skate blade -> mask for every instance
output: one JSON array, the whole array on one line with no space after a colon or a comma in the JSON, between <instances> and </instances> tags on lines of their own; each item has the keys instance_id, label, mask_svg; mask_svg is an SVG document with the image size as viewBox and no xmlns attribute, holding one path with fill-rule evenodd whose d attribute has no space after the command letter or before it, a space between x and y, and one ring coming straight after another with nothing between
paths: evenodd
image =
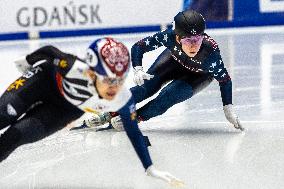
<instances>
[{"instance_id":1,"label":"skate blade","mask_svg":"<svg viewBox=\"0 0 284 189\"><path fill-rule=\"evenodd\" d=\"M169 184L173 187L180 188L185 186L185 183L183 181L176 179L172 179Z\"/></svg>"},{"instance_id":2,"label":"skate blade","mask_svg":"<svg viewBox=\"0 0 284 189\"><path fill-rule=\"evenodd\" d=\"M109 125L110 126L104 127L106 126L91 127L74 127L68 130L71 132L90 132L88 131L94 132L103 131L113 129L113 127Z\"/></svg>"},{"instance_id":3,"label":"skate blade","mask_svg":"<svg viewBox=\"0 0 284 189\"><path fill-rule=\"evenodd\" d=\"M235 129L238 129L242 131L242 132L245 131L245 128L244 128L240 126Z\"/></svg>"}]
</instances>

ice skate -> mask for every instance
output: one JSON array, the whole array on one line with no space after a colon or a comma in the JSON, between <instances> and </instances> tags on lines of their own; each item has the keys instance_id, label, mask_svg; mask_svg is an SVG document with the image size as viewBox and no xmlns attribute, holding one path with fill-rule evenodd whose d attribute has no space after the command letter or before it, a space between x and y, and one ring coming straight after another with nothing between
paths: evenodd
<instances>
[{"instance_id":1,"label":"ice skate","mask_svg":"<svg viewBox=\"0 0 284 189\"><path fill-rule=\"evenodd\" d=\"M95 113L86 113L78 119L68 125L67 127L70 128L70 131L79 130L83 130L81 129L88 130L99 130L107 127L109 126L104 126L105 124L110 122L111 118L111 116L109 112L101 112Z\"/></svg>"}]
</instances>

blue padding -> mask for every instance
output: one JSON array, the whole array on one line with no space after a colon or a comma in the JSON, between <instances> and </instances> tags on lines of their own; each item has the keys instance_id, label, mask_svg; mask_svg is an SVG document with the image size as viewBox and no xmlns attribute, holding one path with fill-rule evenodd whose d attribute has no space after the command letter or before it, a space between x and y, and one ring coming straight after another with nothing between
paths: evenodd
<instances>
[{"instance_id":1,"label":"blue padding","mask_svg":"<svg viewBox=\"0 0 284 189\"><path fill-rule=\"evenodd\" d=\"M78 36L97 35L117 34L131 33L144 32L151 32L160 31L160 25L156 25L154 26L146 26L126 27L112 28L94 29L74 30L70 30L50 31L44 31L40 32L40 38L45 38L64 37Z\"/></svg>"},{"instance_id":2,"label":"blue padding","mask_svg":"<svg viewBox=\"0 0 284 189\"><path fill-rule=\"evenodd\" d=\"M250 20L235 21L231 22L228 21L224 22L207 22L206 24L207 28L221 28L238 27L247 27L252 26L250 27L256 26L260 26L277 25L282 25L284 24L284 20L278 19L274 20L256 20L254 22Z\"/></svg>"},{"instance_id":3,"label":"blue padding","mask_svg":"<svg viewBox=\"0 0 284 189\"><path fill-rule=\"evenodd\" d=\"M241 20L243 21L221 21L223 22L219 21L215 22L209 21L211 22L206 22L206 28L226 28L241 27L245 27L262 26L267 26L278 25L282 25L284 24L284 20L280 19L276 19L274 20L259 20L254 22L246 20L247 21ZM172 26L170 23L167 27L167 28L171 28Z\"/></svg>"},{"instance_id":4,"label":"blue padding","mask_svg":"<svg viewBox=\"0 0 284 189\"><path fill-rule=\"evenodd\" d=\"M28 33L26 32L22 32L20 33L12 33L0 34L0 41L9 40L22 40L30 38L28 37Z\"/></svg>"},{"instance_id":5,"label":"blue padding","mask_svg":"<svg viewBox=\"0 0 284 189\"><path fill-rule=\"evenodd\" d=\"M154 25L152 26L144 26L128 27L106 28L94 29L72 30L67 30L47 31L43 31L39 32L39 38L49 38L62 37L83 36L98 35L121 34L129 33L152 32L156 32L161 30L161 25ZM264 19L251 18L251 20L239 20L229 21L219 22L221 21L215 22L207 22L206 24L207 28L223 28L238 27L257 26L280 25L284 25L284 19L276 19L273 17L268 17L268 16ZM28 32L21 32L17 33L8 33L0 34L0 41L9 40L22 40L29 39ZM171 23L168 28L172 27Z\"/></svg>"}]
</instances>

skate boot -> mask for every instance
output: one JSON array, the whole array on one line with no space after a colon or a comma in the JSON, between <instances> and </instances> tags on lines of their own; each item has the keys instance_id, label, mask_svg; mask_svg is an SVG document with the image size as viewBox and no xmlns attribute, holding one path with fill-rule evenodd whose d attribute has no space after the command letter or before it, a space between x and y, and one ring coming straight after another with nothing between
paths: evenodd
<instances>
[{"instance_id":1,"label":"skate boot","mask_svg":"<svg viewBox=\"0 0 284 189\"><path fill-rule=\"evenodd\" d=\"M110 122L111 118L111 116L109 112L99 112L97 113L89 113L88 118L87 116L85 120L84 120L87 127L96 127L101 126L109 122Z\"/></svg>"},{"instance_id":2,"label":"skate boot","mask_svg":"<svg viewBox=\"0 0 284 189\"><path fill-rule=\"evenodd\" d=\"M72 123L70 124L71 129L69 130L74 130L88 128L94 128L102 126L105 124L110 122L112 116L111 115L109 112L100 112L92 113L88 112L86 113L78 119Z\"/></svg>"}]
</instances>

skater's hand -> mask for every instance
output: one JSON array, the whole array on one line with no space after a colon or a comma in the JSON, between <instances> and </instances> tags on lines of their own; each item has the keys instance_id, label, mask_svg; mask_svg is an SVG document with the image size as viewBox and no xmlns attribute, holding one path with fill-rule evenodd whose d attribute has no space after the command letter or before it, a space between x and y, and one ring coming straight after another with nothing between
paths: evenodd
<instances>
[{"instance_id":1,"label":"skater's hand","mask_svg":"<svg viewBox=\"0 0 284 189\"><path fill-rule=\"evenodd\" d=\"M24 56L14 61L14 62L16 66L16 67L21 74L25 73L27 70L31 69L32 66L28 63L25 56Z\"/></svg>"},{"instance_id":2,"label":"skater's hand","mask_svg":"<svg viewBox=\"0 0 284 189\"><path fill-rule=\"evenodd\" d=\"M117 131L124 131L124 128L123 123L120 116L116 116L112 118L111 119L111 124L113 128Z\"/></svg>"},{"instance_id":3,"label":"skater's hand","mask_svg":"<svg viewBox=\"0 0 284 189\"><path fill-rule=\"evenodd\" d=\"M146 173L149 176L160 179L168 183L173 186L178 187L183 187L184 185L184 183L179 179L175 177L169 173L167 172L161 171L157 169L152 165L151 166L147 168Z\"/></svg>"},{"instance_id":4,"label":"skater's hand","mask_svg":"<svg viewBox=\"0 0 284 189\"><path fill-rule=\"evenodd\" d=\"M233 106L232 104L228 104L228 105L223 106L224 113L227 120L232 124L233 124L236 129L240 129L242 132L244 129L241 124L238 117L237 116L234 111Z\"/></svg>"},{"instance_id":5,"label":"skater's hand","mask_svg":"<svg viewBox=\"0 0 284 189\"><path fill-rule=\"evenodd\" d=\"M134 82L135 84L140 86L144 84L144 80L147 79L145 80L149 80L155 76L153 75L151 75L143 71L143 67L141 66L138 66L134 67Z\"/></svg>"}]
</instances>

